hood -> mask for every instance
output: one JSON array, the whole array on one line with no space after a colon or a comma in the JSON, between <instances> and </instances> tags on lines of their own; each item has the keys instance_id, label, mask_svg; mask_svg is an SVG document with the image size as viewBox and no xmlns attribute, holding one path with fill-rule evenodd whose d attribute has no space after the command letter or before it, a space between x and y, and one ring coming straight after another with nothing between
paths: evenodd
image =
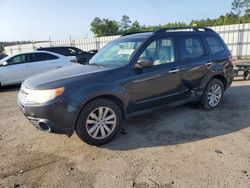
<instances>
[{"instance_id":1,"label":"hood","mask_svg":"<svg viewBox=\"0 0 250 188\"><path fill-rule=\"evenodd\" d=\"M7 61L8 60L12 57L13 57L13 55L11 56L7 56L0 60L0 64L2 64L2 63Z\"/></svg>"},{"instance_id":2,"label":"hood","mask_svg":"<svg viewBox=\"0 0 250 188\"><path fill-rule=\"evenodd\" d=\"M65 80L71 80L79 78L90 74L99 72L104 71L110 69L110 68L105 67L101 67L90 65L84 65L76 64L72 64L72 65L60 68L33 76L24 81L24 83L22 84L26 85L24 86L30 89L38 88L38 87L43 85L47 85L54 82L59 82ZM52 88L54 87L52 86L51 86Z\"/></svg>"}]
</instances>

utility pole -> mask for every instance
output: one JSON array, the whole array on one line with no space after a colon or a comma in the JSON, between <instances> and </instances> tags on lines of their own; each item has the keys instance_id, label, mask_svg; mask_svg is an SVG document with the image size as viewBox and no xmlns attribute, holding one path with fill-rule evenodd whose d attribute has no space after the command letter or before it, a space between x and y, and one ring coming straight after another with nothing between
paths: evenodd
<instances>
[{"instance_id":1,"label":"utility pole","mask_svg":"<svg viewBox=\"0 0 250 188\"><path fill-rule=\"evenodd\" d=\"M51 42L51 37L49 35L49 46L52 47Z\"/></svg>"},{"instance_id":2,"label":"utility pole","mask_svg":"<svg viewBox=\"0 0 250 188\"><path fill-rule=\"evenodd\" d=\"M72 41L70 33L69 36L70 46L72 46Z\"/></svg>"}]
</instances>

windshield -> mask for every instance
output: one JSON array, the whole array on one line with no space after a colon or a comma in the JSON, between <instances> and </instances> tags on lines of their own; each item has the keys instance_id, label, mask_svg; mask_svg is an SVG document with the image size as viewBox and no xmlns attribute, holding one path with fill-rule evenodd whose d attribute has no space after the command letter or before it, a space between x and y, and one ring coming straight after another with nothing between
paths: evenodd
<instances>
[{"instance_id":1,"label":"windshield","mask_svg":"<svg viewBox=\"0 0 250 188\"><path fill-rule=\"evenodd\" d=\"M125 40L116 40L110 43L103 48L90 60L89 64L99 64L105 66L116 66L128 64L130 60L133 56L135 51L139 48L144 41L146 39L129 39Z\"/></svg>"}]
</instances>

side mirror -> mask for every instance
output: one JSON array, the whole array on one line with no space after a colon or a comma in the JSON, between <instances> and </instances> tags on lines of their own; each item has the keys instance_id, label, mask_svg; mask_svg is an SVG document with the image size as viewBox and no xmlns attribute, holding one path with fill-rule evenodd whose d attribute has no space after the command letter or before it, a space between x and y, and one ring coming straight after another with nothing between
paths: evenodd
<instances>
[{"instance_id":1,"label":"side mirror","mask_svg":"<svg viewBox=\"0 0 250 188\"><path fill-rule=\"evenodd\" d=\"M154 63L153 59L140 58L135 65L135 69L139 69L152 67L154 64Z\"/></svg>"},{"instance_id":2,"label":"side mirror","mask_svg":"<svg viewBox=\"0 0 250 188\"><path fill-rule=\"evenodd\" d=\"M6 62L4 62L0 65L5 66L9 64Z\"/></svg>"}]
</instances>

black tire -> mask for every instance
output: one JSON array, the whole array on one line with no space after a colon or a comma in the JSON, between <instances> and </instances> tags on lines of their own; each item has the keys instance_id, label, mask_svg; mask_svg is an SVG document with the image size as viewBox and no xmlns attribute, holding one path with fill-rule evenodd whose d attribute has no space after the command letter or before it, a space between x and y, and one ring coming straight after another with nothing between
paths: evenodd
<instances>
[{"instance_id":1,"label":"black tire","mask_svg":"<svg viewBox=\"0 0 250 188\"><path fill-rule=\"evenodd\" d=\"M234 77L237 77L239 75L239 71L238 70L234 70Z\"/></svg>"},{"instance_id":2,"label":"black tire","mask_svg":"<svg viewBox=\"0 0 250 188\"><path fill-rule=\"evenodd\" d=\"M201 105L204 109L208 110L212 110L220 105L222 101L224 94L224 89L225 91L223 83L218 79L212 79L207 85L207 86L203 94L201 101ZM209 93L213 85L219 85L221 88L221 97L219 102L215 106L211 106L209 103L208 98Z\"/></svg>"},{"instance_id":3,"label":"black tire","mask_svg":"<svg viewBox=\"0 0 250 188\"><path fill-rule=\"evenodd\" d=\"M250 78L249 71L244 71L243 76L244 81L245 80L249 79ZM249 75L249 78L248 77Z\"/></svg>"},{"instance_id":4,"label":"black tire","mask_svg":"<svg viewBox=\"0 0 250 188\"><path fill-rule=\"evenodd\" d=\"M76 130L76 132L80 139L87 143L91 145L98 146L106 143L110 141L115 137L117 133L120 128L120 126L122 119L122 115L120 107L114 102L110 100L99 98L101 99L97 99L90 102L85 106L81 112L77 121ZM116 124L114 127L113 131L106 137L102 139L96 139L94 138L88 133L87 128L87 121L93 111L94 112L97 108L101 108L99 107L106 107L112 110L112 114L114 112L116 118Z\"/></svg>"}]
</instances>

